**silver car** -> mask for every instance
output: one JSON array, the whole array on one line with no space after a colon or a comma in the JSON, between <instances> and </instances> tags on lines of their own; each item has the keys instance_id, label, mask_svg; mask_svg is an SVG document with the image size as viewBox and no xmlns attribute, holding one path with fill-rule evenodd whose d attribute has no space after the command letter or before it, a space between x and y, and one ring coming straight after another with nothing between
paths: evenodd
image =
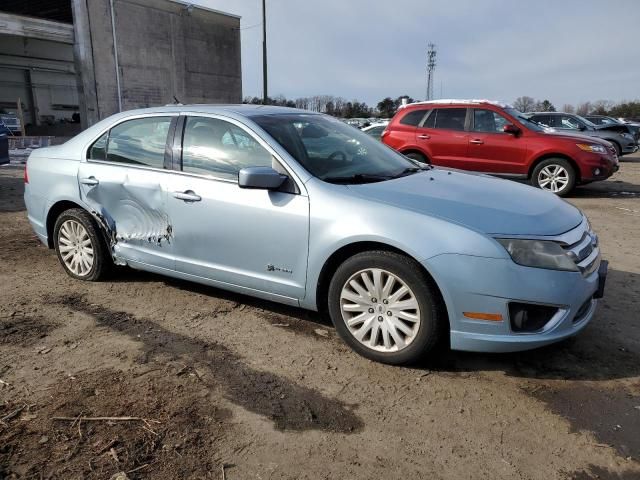
<instances>
[{"instance_id":1,"label":"silver car","mask_svg":"<svg viewBox=\"0 0 640 480\"><path fill-rule=\"evenodd\" d=\"M327 311L341 337L360 354L379 361L396 364L414 361L444 340L454 349L478 351L514 351L545 345L576 334L588 324L603 293L607 262L601 261L597 238L582 212L551 193L500 179L419 165L358 130L328 116L293 109L244 105L240 106L174 106L119 113L91 127L63 145L36 150L27 161L25 195L29 221L43 244L55 249L65 271L75 279L95 281L104 278L115 264L155 272L309 309Z\"/></svg>"}]
</instances>

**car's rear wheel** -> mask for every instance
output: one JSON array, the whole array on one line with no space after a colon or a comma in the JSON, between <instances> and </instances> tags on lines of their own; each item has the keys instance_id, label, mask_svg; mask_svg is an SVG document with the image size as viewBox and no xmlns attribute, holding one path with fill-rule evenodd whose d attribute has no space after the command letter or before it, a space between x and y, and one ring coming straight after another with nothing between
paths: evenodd
<instances>
[{"instance_id":1,"label":"car's rear wheel","mask_svg":"<svg viewBox=\"0 0 640 480\"><path fill-rule=\"evenodd\" d=\"M430 164L430 162L428 158L424 155L420 153L416 152L410 152L405 154L405 156L411 159L424 164Z\"/></svg>"},{"instance_id":2,"label":"car's rear wheel","mask_svg":"<svg viewBox=\"0 0 640 480\"><path fill-rule=\"evenodd\" d=\"M437 345L443 333L443 322L438 307L437 294L434 287L416 262L400 254L384 251L371 251L354 255L339 266L330 283L328 299L330 315L338 333L356 352L373 360L391 364L403 364L415 362Z\"/></svg>"},{"instance_id":3,"label":"car's rear wheel","mask_svg":"<svg viewBox=\"0 0 640 480\"><path fill-rule=\"evenodd\" d=\"M54 228L54 247L61 263L67 273L73 278L90 281L97 281L104 277L110 269L112 262L106 243L100 233L92 217L85 211L81 209L71 209L65 211L57 218Z\"/></svg>"},{"instance_id":4,"label":"car's rear wheel","mask_svg":"<svg viewBox=\"0 0 640 480\"><path fill-rule=\"evenodd\" d=\"M559 158L551 158L543 161L537 165L532 174L531 181L532 185L546 191L549 191L560 196L568 195L573 189L576 183L576 173L574 167L566 160Z\"/></svg>"}]
</instances>

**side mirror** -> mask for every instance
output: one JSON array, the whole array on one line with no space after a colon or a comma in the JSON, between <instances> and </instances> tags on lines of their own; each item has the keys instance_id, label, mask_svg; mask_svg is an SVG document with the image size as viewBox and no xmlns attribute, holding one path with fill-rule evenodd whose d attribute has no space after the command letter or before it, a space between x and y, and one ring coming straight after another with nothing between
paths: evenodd
<instances>
[{"instance_id":1,"label":"side mirror","mask_svg":"<svg viewBox=\"0 0 640 480\"><path fill-rule=\"evenodd\" d=\"M520 134L520 129L515 125L511 124L507 124L503 126L503 132L506 133L516 135L516 136Z\"/></svg>"},{"instance_id":2,"label":"side mirror","mask_svg":"<svg viewBox=\"0 0 640 480\"><path fill-rule=\"evenodd\" d=\"M578 131L585 131L587 130L587 126L581 124L578 129L580 130Z\"/></svg>"},{"instance_id":3,"label":"side mirror","mask_svg":"<svg viewBox=\"0 0 640 480\"><path fill-rule=\"evenodd\" d=\"M271 167L248 167L240 170L238 176L238 183L240 188L262 189L273 190L280 188L288 177L279 173Z\"/></svg>"}]
</instances>

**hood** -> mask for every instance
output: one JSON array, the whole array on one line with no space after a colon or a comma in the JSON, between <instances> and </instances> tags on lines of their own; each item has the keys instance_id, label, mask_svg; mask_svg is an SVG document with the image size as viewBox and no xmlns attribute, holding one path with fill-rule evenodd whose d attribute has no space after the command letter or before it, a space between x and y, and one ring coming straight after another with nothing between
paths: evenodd
<instances>
[{"instance_id":1,"label":"hood","mask_svg":"<svg viewBox=\"0 0 640 480\"><path fill-rule=\"evenodd\" d=\"M567 140L576 142L576 140L581 141L588 142L596 144L600 144L604 146L610 146L609 142L593 136L583 133L571 133L566 131L560 132L555 130L553 131L549 131L544 133L544 135L551 135L557 138L561 138ZM591 131L595 133L595 130Z\"/></svg>"},{"instance_id":2,"label":"hood","mask_svg":"<svg viewBox=\"0 0 640 480\"><path fill-rule=\"evenodd\" d=\"M457 223L487 234L549 236L562 234L579 225L582 220L582 213L575 207L549 192L510 181L483 175L466 173L456 170L433 169L393 180L359 185L348 185L349 189L361 197L372 201L379 202Z\"/></svg>"},{"instance_id":3,"label":"hood","mask_svg":"<svg viewBox=\"0 0 640 480\"><path fill-rule=\"evenodd\" d=\"M612 131L618 133L629 133L629 128L627 125L623 124L610 124L608 125L600 125L596 126L596 130L601 131Z\"/></svg>"}]
</instances>

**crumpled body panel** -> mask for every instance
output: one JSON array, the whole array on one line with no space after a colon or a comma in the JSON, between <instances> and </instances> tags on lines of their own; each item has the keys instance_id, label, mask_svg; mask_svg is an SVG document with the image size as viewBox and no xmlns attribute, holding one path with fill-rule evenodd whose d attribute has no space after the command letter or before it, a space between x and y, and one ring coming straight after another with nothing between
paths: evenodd
<instances>
[{"instance_id":1,"label":"crumpled body panel","mask_svg":"<svg viewBox=\"0 0 640 480\"><path fill-rule=\"evenodd\" d=\"M110 165L84 164L80 167L79 178L82 198L102 227L109 242L114 260L118 264L125 264L126 260L147 261L158 255L168 258L172 236L172 225L167 210L167 191L164 174L126 168ZM86 184L87 179L99 181L95 186Z\"/></svg>"}]
</instances>

